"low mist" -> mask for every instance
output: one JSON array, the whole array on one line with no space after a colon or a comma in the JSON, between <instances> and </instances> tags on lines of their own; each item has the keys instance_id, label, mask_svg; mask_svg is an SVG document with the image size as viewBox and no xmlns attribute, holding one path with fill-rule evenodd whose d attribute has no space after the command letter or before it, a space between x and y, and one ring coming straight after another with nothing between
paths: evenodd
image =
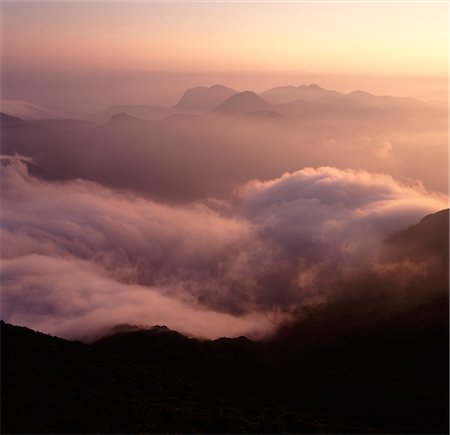
<instances>
[{"instance_id":1,"label":"low mist","mask_svg":"<svg viewBox=\"0 0 450 435\"><path fill-rule=\"evenodd\" d=\"M124 323L148 325L163 324L186 333L209 338L247 334L256 337L270 333L279 323L289 318L298 307L324 304L336 297L346 281L359 273L402 270L398 259L391 259L387 265L381 256L386 238L404 230L427 214L445 208L447 203L444 195L431 193L418 184L404 184L387 175L328 167L307 168L267 181L255 180L241 185L228 200L215 201L211 199L182 205L170 205L125 192L119 192L89 181L48 181L31 176L28 171L31 161L18 157L2 157L2 258L3 267L2 312L4 320L65 337L78 338L95 334L102 328ZM408 262L410 280L424 274L418 264Z\"/></svg>"}]
</instances>

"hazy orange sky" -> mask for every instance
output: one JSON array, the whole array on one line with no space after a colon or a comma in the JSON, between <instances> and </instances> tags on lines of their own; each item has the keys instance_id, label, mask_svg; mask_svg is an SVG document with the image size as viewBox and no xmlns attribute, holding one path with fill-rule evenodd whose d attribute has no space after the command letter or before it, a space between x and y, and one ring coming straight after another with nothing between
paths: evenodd
<instances>
[{"instance_id":1,"label":"hazy orange sky","mask_svg":"<svg viewBox=\"0 0 450 435\"><path fill-rule=\"evenodd\" d=\"M73 2L44 3L2 2L2 51L3 93L5 98L24 98L26 93L35 99L48 87L47 95L55 89L77 97L80 103L83 96L94 101L93 91L107 86L115 89L116 98L128 98L129 102L144 102L139 99L174 100L183 87L219 82L238 88L252 88L259 90L278 84L312 82L345 91L363 87L376 92L419 96L423 93L441 90L447 81L448 2L403 2L227 2L107 2L103 3Z\"/></svg>"}]
</instances>

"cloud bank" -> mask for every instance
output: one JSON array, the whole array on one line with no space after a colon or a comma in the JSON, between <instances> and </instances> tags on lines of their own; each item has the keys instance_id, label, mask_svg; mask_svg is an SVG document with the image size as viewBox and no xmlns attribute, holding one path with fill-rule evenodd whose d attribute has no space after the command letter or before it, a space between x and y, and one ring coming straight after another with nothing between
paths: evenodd
<instances>
[{"instance_id":1,"label":"cloud bank","mask_svg":"<svg viewBox=\"0 0 450 435\"><path fill-rule=\"evenodd\" d=\"M179 206L160 203L128 193L121 193L88 181L51 182L33 178L27 171L27 162L20 158L4 157L2 161L2 315L3 320L69 338L86 336L108 326L123 323L154 325L163 324L183 332L210 338L267 333L278 320L300 305L326 301L332 292L337 278L377 263L377 257L385 237L416 222L425 215L447 207L446 198L426 191L420 184L405 185L386 175L327 167L307 168L267 181L253 181L242 186L230 200L222 203L208 201Z\"/></svg>"}]
</instances>

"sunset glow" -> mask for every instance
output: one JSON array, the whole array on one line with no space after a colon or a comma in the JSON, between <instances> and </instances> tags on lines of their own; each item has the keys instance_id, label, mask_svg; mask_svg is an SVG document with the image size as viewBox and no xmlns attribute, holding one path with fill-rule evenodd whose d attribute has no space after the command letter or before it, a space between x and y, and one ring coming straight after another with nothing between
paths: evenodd
<instances>
[{"instance_id":1,"label":"sunset glow","mask_svg":"<svg viewBox=\"0 0 450 435\"><path fill-rule=\"evenodd\" d=\"M3 3L4 60L8 69L17 70L29 68L45 69L106 70L113 68L120 71L145 70L168 71L176 69L187 72L305 72L342 74L444 76L447 70L447 3L409 2L375 3L224 3L129 3L35 3Z\"/></svg>"},{"instance_id":2,"label":"sunset glow","mask_svg":"<svg viewBox=\"0 0 450 435\"><path fill-rule=\"evenodd\" d=\"M449 433L449 284L448 1L79 1L1 1L0 170L1 433L10 434L172 434L322 434L377 433L402 434Z\"/></svg>"},{"instance_id":3,"label":"sunset glow","mask_svg":"<svg viewBox=\"0 0 450 435\"><path fill-rule=\"evenodd\" d=\"M256 3L197 2L189 3L139 2L119 3L40 3L2 3L3 27L2 42L5 88L8 97L9 88L24 86L17 83L18 77L29 78L32 70L36 86L42 88L56 74L81 82L88 75L107 74L113 88L128 86L128 95L135 95L126 81L136 81L137 75L147 74L147 79L138 78L139 82L150 87L151 75L178 74L179 92L186 82L194 85L207 78L211 84L219 82L240 88L248 88L251 82L245 76L252 75L259 91L296 76L299 80L319 75L325 76L325 84L349 91L351 82L355 89L370 86L369 90L388 94L397 86L400 95L416 91L417 95L442 89L446 84L448 27L446 2L329 3L311 2L288 3L280 2ZM161 90L158 98L175 98L167 88L166 94ZM384 77L384 84L370 80L373 76ZM343 75L354 77L350 83L337 77ZM173 89L174 84L163 80L162 86ZM95 79L91 78L89 86L95 87Z\"/></svg>"}]
</instances>

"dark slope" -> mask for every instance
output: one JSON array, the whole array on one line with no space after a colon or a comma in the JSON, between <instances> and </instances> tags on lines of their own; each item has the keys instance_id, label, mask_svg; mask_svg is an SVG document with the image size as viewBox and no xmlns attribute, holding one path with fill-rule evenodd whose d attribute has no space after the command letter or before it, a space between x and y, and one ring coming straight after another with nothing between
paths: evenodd
<instances>
[{"instance_id":1,"label":"dark slope","mask_svg":"<svg viewBox=\"0 0 450 435\"><path fill-rule=\"evenodd\" d=\"M412 226L406 230L395 235L388 239L386 243L385 258L386 262L406 262L412 264L416 264L418 269L422 269L422 279L427 281L428 285L436 290L448 288L449 284L449 208L436 213L426 216L417 224Z\"/></svg>"},{"instance_id":2,"label":"dark slope","mask_svg":"<svg viewBox=\"0 0 450 435\"><path fill-rule=\"evenodd\" d=\"M425 216L418 224L412 226L403 232L395 235L387 241L391 249L395 249L395 253L399 258L407 256L417 259L427 259L434 256L441 260L443 263L448 265L449 257L448 243L442 235L449 234L449 208L430 215Z\"/></svg>"},{"instance_id":3,"label":"dark slope","mask_svg":"<svg viewBox=\"0 0 450 435\"><path fill-rule=\"evenodd\" d=\"M285 424L283 420L286 414L293 414L296 429L317 431L320 427L315 423L310 423L295 409L281 410L276 403L259 398L251 390L253 381L266 382L264 378L253 371L250 383L244 366L254 366L254 344L245 339L221 340L211 343L189 339L171 331L147 331L119 334L91 345L70 342L36 333L28 329L2 324L2 433L212 433L235 432L265 432L272 427L278 432Z\"/></svg>"},{"instance_id":4,"label":"dark slope","mask_svg":"<svg viewBox=\"0 0 450 435\"><path fill-rule=\"evenodd\" d=\"M142 331L117 334L90 345L70 342L36 333L30 330L2 324L2 433L153 433L157 432L206 433L283 433L287 432L366 433L446 433L448 421L448 299L444 297L371 326L347 325L347 312L327 311L314 314L295 328L285 331L269 342L255 343L244 338L219 340L212 342L189 339L171 331Z\"/></svg>"},{"instance_id":5,"label":"dark slope","mask_svg":"<svg viewBox=\"0 0 450 435\"><path fill-rule=\"evenodd\" d=\"M426 276L411 287L421 298L412 300L394 298L394 281L373 280L371 276L350 285L356 286L356 294L345 293L327 306L298 311L297 321L285 325L269 340L254 342L244 337L206 341L186 337L162 326L144 330L127 327L116 328L111 335L90 344L71 342L2 323L1 327L2 389L2 433L312 433L448 433L448 359L449 341L448 316L448 262L445 270L432 261ZM442 256L441 244L448 249L448 210L427 217L415 226L396 236L402 243L415 241L414 250L423 251L429 244L429 256ZM445 286L436 290L435 283Z\"/></svg>"},{"instance_id":6,"label":"dark slope","mask_svg":"<svg viewBox=\"0 0 450 435\"><path fill-rule=\"evenodd\" d=\"M26 125L26 121L20 118L12 116L2 112L0 112L0 127L4 128L7 127L13 127Z\"/></svg>"}]
</instances>

